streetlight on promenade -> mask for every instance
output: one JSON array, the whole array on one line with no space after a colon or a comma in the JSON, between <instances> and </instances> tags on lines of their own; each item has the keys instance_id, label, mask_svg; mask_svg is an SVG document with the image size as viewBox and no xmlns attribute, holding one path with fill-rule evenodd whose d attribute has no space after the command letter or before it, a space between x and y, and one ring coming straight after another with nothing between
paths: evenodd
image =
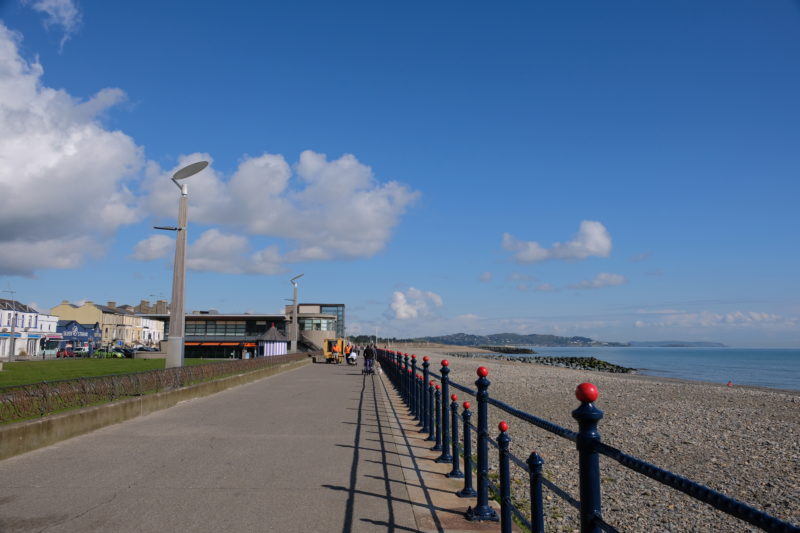
<instances>
[{"instance_id":1,"label":"streetlight on promenade","mask_svg":"<svg viewBox=\"0 0 800 533\"><path fill-rule=\"evenodd\" d=\"M185 319L184 304L186 244L187 240L188 200L188 188L186 184L177 182L200 172L209 165L207 161L199 161L179 169L171 179L180 190L181 194L179 202L178 227L160 226L154 226L158 229L176 231L176 246L173 276L172 295L170 307L170 319L169 334L165 368L182 367L184 360L184 339Z\"/></svg>"},{"instance_id":2,"label":"streetlight on promenade","mask_svg":"<svg viewBox=\"0 0 800 533\"><path fill-rule=\"evenodd\" d=\"M302 273L289 280L293 287L293 328L289 353L294 353L297 351L299 327L298 320L298 284L296 280L305 275Z\"/></svg>"},{"instance_id":3,"label":"streetlight on promenade","mask_svg":"<svg viewBox=\"0 0 800 533\"><path fill-rule=\"evenodd\" d=\"M12 315L9 344L8 360L11 361L15 356L16 335L15 328L17 319L17 315L15 305L15 291L10 289L2 291L11 295Z\"/></svg>"}]
</instances>

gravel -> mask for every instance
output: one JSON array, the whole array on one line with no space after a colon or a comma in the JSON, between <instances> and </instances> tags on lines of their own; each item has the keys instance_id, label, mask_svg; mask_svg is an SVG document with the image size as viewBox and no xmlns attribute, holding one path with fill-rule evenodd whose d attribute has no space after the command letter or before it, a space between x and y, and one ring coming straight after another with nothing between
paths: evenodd
<instances>
[{"instance_id":1,"label":"gravel","mask_svg":"<svg viewBox=\"0 0 800 533\"><path fill-rule=\"evenodd\" d=\"M601 394L595 405L605 413L599 425L602 441L629 454L707 486L795 525L800 524L800 391L786 391L688 381L552 367L534 364L449 356L452 380L474 389L478 365L489 368L490 396L571 430L578 431L570 412L580 405L573 394L577 384L588 381L597 386ZM654 533L760 531L752 526L626 468L601 455L602 500L604 520L621 531ZM534 449L544 458L545 477L577 498L577 453L573 443L490 407L490 434L496 438L498 421L508 421L513 453L524 462ZM545 520L548 532L578 531L578 511L545 488ZM527 509L527 474L512 464L515 497ZM437 374L441 357L430 351L421 351L432 356ZM497 453L490 449L491 462L496 463Z\"/></svg>"}]
</instances>

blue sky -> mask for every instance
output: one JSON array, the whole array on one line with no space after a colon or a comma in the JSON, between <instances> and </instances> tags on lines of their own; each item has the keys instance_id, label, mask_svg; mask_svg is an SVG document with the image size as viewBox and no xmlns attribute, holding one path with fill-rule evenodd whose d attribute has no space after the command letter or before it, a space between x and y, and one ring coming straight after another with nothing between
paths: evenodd
<instances>
[{"instance_id":1,"label":"blue sky","mask_svg":"<svg viewBox=\"0 0 800 533\"><path fill-rule=\"evenodd\" d=\"M207 158L211 167L187 181L190 197L187 308L277 313L292 294L288 279L301 272L300 301L347 303L349 332L398 336L509 332L588 336L603 340L709 340L740 346L800 347L798 201L800 166L800 3L791 1L619 2L263 2L116 2L57 0L4 0L0 10L0 286L44 310L64 300L128 303L170 296L173 241L151 227L176 223L178 192L168 177L184 164Z\"/></svg>"}]
</instances>

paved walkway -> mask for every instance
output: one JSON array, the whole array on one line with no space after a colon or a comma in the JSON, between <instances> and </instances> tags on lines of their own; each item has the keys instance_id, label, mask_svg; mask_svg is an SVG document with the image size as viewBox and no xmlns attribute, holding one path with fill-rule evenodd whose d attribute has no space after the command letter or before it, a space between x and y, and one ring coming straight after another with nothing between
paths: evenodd
<instances>
[{"instance_id":1,"label":"paved walkway","mask_svg":"<svg viewBox=\"0 0 800 533\"><path fill-rule=\"evenodd\" d=\"M344 365L309 364L304 367L196 400L0 462L0 531L66 532L103 531L279 532L443 531L499 529L498 524L472 524L460 518L469 502L450 497L458 482L439 478L444 466L429 462L428 446L415 436L406 412L385 378L361 375L360 368Z\"/></svg>"}]
</instances>

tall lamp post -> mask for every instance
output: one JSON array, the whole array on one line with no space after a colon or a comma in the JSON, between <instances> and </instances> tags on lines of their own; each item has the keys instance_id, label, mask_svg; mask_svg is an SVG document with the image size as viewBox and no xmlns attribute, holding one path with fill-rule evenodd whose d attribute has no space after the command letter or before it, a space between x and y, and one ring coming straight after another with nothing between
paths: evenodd
<instances>
[{"instance_id":1,"label":"tall lamp post","mask_svg":"<svg viewBox=\"0 0 800 533\"><path fill-rule=\"evenodd\" d=\"M171 179L180 190L181 194L179 204L178 227L155 226L155 229L177 231L170 313L169 335L167 347L166 368L182 367L184 360L184 336L185 324L184 301L185 277L185 264L187 233L188 205L188 188L186 184L177 182L196 174L208 166L208 161L199 161L179 169Z\"/></svg>"},{"instance_id":2,"label":"tall lamp post","mask_svg":"<svg viewBox=\"0 0 800 533\"><path fill-rule=\"evenodd\" d=\"M297 351L299 327L298 320L298 284L296 280L304 276L304 272L289 280L293 287L293 323L290 349L290 353L294 353Z\"/></svg>"},{"instance_id":3,"label":"tall lamp post","mask_svg":"<svg viewBox=\"0 0 800 533\"><path fill-rule=\"evenodd\" d=\"M9 349L8 360L10 361L14 358L16 345L15 328L17 317L15 305L15 301L14 297L16 292L10 289L2 291L11 295L12 315L11 327L10 332Z\"/></svg>"}]
</instances>

